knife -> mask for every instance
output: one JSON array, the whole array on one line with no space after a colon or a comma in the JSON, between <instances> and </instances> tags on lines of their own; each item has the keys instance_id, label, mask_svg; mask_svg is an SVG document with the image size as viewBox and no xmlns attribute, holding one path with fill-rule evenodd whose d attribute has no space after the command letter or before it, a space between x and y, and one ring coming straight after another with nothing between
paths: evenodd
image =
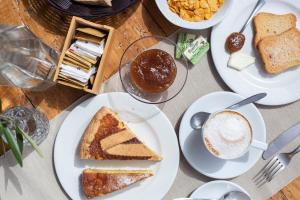
<instances>
[{"instance_id":1,"label":"knife","mask_svg":"<svg viewBox=\"0 0 300 200\"><path fill-rule=\"evenodd\" d=\"M273 156L274 155L278 152L284 147L292 141L299 135L300 135L300 122L296 124L282 133L270 143L267 149L267 150L264 151L263 155L263 159L266 160Z\"/></svg>"}]
</instances>

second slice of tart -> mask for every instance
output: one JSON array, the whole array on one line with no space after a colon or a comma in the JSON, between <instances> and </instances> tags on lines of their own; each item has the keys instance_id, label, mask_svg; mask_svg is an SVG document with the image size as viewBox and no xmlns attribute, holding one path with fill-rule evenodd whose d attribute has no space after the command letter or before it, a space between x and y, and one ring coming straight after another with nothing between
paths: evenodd
<instances>
[{"instance_id":1,"label":"second slice of tart","mask_svg":"<svg viewBox=\"0 0 300 200\"><path fill-rule=\"evenodd\" d=\"M85 169L82 174L81 180L82 182L82 187L85 194L89 199L92 198L105 195L122 189L127 187L133 184L149 177L153 176L153 172L149 170L105 170L89 169Z\"/></svg>"},{"instance_id":2,"label":"second slice of tart","mask_svg":"<svg viewBox=\"0 0 300 200\"><path fill-rule=\"evenodd\" d=\"M104 160L149 160L158 161L163 159L148 147L140 140L136 136L122 120L113 111L106 107L102 107L95 115L85 131L82 141L81 140L80 155L81 159Z\"/></svg>"}]
</instances>

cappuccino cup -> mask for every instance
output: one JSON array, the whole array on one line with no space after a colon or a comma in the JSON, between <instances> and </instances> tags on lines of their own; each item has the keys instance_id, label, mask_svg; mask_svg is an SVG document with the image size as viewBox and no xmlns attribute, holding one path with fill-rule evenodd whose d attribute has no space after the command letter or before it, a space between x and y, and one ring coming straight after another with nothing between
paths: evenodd
<instances>
[{"instance_id":1,"label":"cappuccino cup","mask_svg":"<svg viewBox=\"0 0 300 200\"><path fill-rule=\"evenodd\" d=\"M247 118L240 113L236 111L228 110L224 110L219 112L213 113L204 124L202 134L203 142L207 150L213 155L218 158L228 160L232 159L236 159L242 156L248 152L250 147L265 150L267 149L267 144L253 139L253 133L251 125Z\"/></svg>"}]
</instances>

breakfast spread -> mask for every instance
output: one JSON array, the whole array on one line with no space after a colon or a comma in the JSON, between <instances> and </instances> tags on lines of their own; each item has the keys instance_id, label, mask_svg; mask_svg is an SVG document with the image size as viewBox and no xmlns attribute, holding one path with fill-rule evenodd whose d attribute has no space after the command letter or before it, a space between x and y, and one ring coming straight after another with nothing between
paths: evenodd
<instances>
[{"instance_id":1,"label":"breakfast spread","mask_svg":"<svg viewBox=\"0 0 300 200\"><path fill-rule=\"evenodd\" d=\"M189 21L196 22L210 19L213 15L213 14L217 12L224 2L224 0L179 0L181 1L175 0L168 0L168 4L171 11L177 14L183 19Z\"/></svg>"},{"instance_id":2,"label":"breakfast spread","mask_svg":"<svg viewBox=\"0 0 300 200\"><path fill-rule=\"evenodd\" d=\"M239 71L240 71L251 65L255 63L255 57L247 55L239 51L231 54L229 59L228 66Z\"/></svg>"},{"instance_id":3,"label":"breakfast spread","mask_svg":"<svg viewBox=\"0 0 300 200\"><path fill-rule=\"evenodd\" d=\"M227 39L226 42L226 46L228 51L231 53L238 51L244 46L245 41L245 37L244 35L240 33L235 32L231 34L230 34Z\"/></svg>"},{"instance_id":4,"label":"breakfast spread","mask_svg":"<svg viewBox=\"0 0 300 200\"><path fill-rule=\"evenodd\" d=\"M293 28L287 31L275 36L269 36L261 40L258 45L259 52L265 65L265 69L267 73L273 74L277 74L287 70L293 67L296 67L300 65L300 32L295 28Z\"/></svg>"},{"instance_id":5,"label":"breakfast spread","mask_svg":"<svg viewBox=\"0 0 300 200\"><path fill-rule=\"evenodd\" d=\"M145 144L150 141L143 141L135 135L144 129L135 129L134 133L115 112L101 104L101 109L97 111L85 130L80 142L79 151L81 162L108 163L113 168L116 161L127 167L127 162L153 161L160 165L163 158ZM134 87L150 96L162 93L169 95L169 88L182 73L176 65L182 57L192 64L196 65L210 48L210 43L203 36L192 33L180 32L177 39L177 43L174 55L161 49L152 49L144 50L132 60L126 63L130 68L127 78L131 81L130 87ZM293 14L278 15L270 13L259 13L254 20L255 33L254 46L261 57L266 71L271 74L277 74L296 66L300 65L300 32L296 27L297 17ZM100 69L99 65L105 54L105 49L108 45L109 31L83 25L79 23L79 26L74 26L71 42L62 54L62 61L58 69L58 82L69 84L82 89L92 89L97 73ZM214 156L221 159L228 160L239 158L249 151L249 146L253 146L254 136L251 125L247 118L238 112L230 110L224 110L213 114L202 111L208 116L203 122L202 137L205 148ZM103 196L129 187L154 175L151 170L99 169L85 167L81 174L81 188L88 199ZM223 6L224 0L166 0L170 10L183 19L192 23L208 20ZM241 71L254 64L256 58L241 51L247 40L241 31L230 34L226 41L225 46L230 54L225 56L213 55L220 60L224 58L230 68ZM112 0L72 0L84 4L90 4L85 7L104 6L112 6ZM166 146L170 149L168 145L161 145L161 135L155 138L160 143L160 147ZM209 171L222 170L225 165ZM154 170L158 171L164 167L155 166ZM173 161L169 166L175 166L177 162ZM253 131L257 128L253 122ZM213 101L208 102L214 107ZM221 49L224 50L224 40ZM248 159L253 159L249 153ZM157 124L162 127L163 122ZM75 142L77 148L79 142ZM72 157L72 168L74 163ZM238 74L233 70L234 75ZM187 124L189 129L191 124ZM261 140L266 140L262 136ZM224 66L224 60L221 64Z\"/></svg>"},{"instance_id":6,"label":"breakfast spread","mask_svg":"<svg viewBox=\"0 0 300 200\"><path fill-rule=\"evenodd\" d=\"M104 6L112 6L112 0L72 0L83 4L97 5Z\"/></svg>"},{"instance_id":7,"label":"breakfast spread","mask_svg":"<svg viewBox=\"0 0 300 200\"><path fill-rule=\"evenodd\" d=\"M254 43L255 47L257 47L260 41L266 37L270 36L274 36L282 33L292 28L296 28L296 23L297 19L295 15L291 13L283 15L271 14L273 13L260 12L262 13L257 14L254 19L255 36Z\"/></svg>"},{"instance_id":8,"label":"breakfast spread","mask_svg":"<svg viewBox=\"0 0 300 200\"><path fill-rule=\"evenodd\" d=\"M211 153L217 157L224 159L234 159L239 157L245 153L251 143L252 137L252 129L250 124L246 118L238 112L232 111L223 111L215 114L207 120L203 128L203 133L204 143L207 148Z\"/></svg>"},{"instance_id":9,"label":"breakfast spread","mask_svg":"<svg viewBox=\"0 0 300 200\"><path fill-rule=\"evenodd\" d=\"M58 82L62 83L71 84L78 88L85 88L90 89L92 88L97 70L98 70L97 65L99 62L104 51L107 33L93 28L87 27L81 27L76 29L74 40L64 55L58 76Z\"/></svg>"},{"instance_id":10,"label":"breakfast spread","mask_svg":"<svg viewBox=\"0 0 300 200\"><path fill-rule=\"evenodd\" d=\"M143 52L137 56L131 65L130 72L131 79L135 86L140 90L149 93L160 93L166 90L171 86L174 81L176 77L177 71L175 62L171 55L166 52L162 50L156 49L151 49Z\"/></svg>"},{"instance_id":11,"label":"breakfast spread","mask_svg":"<svg viewBox=\"0 0 300 200\"><path fill-rule=\"evenodd\" d=\"M81 179L83 190L87 198L90 199L95 197L99 197L125 188L135 183L154 175L152 171L148 170L105 170L89 169L85 169L82 173Z\"/></svg>"},{"instance_id":12,"label":"breakfast spread","mask_svg":"<svg viewBox=\"0 0 300 200\"><path fill-rule=\"evenodd\" d=\"M162 158L145 145L142 141L140 141L124 122L113 111L106 107L102 107L95 115L85 131L81 144L80 151L80 159L99 160L147 160L160 161Z\"/></svg>"}]
</instances>

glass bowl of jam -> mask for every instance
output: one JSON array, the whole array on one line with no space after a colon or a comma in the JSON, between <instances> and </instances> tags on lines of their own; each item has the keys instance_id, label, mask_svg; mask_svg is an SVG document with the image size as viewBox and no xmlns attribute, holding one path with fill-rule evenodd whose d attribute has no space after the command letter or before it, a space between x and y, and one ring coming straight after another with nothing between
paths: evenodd
<instances>
[{"instance_id":1,"label":"glass bowl of jam","mask_svg":"<svg viewBox=\"0 0 300 200\"><path fill-rule=\"evenodd\" d=\"M161 36L146 36L135 41L127 47L120 61L119 74L124 90L136 99L142 102L150 104L158 104L166 102L170 100L180 93L186 83L188 72L188 62L186 58L176 59L175 58L176 43L169 39Z\"/></svg>"}]
</instances>

